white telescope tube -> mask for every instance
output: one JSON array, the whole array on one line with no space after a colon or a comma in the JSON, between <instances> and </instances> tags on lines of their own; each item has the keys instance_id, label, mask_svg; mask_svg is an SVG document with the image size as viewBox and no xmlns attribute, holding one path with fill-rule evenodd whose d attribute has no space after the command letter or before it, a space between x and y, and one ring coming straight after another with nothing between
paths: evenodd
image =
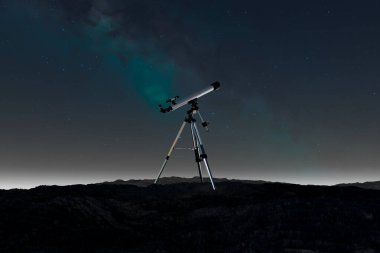
<instances>
[{"instance_id":1,"label":"white telescope tube","mask_svg":"<svg viewBox=\"0 0 380 253\"><path fill-rule=\"evenodd\" d=\"M165 109L165 112L168 112L173 111L189 103L189 102L199 98L207 94L220 88L220 83L218 82L214 82L208 87L196 93L185 98L180 100L171 106Z\"/></svg>"}]
</instances>

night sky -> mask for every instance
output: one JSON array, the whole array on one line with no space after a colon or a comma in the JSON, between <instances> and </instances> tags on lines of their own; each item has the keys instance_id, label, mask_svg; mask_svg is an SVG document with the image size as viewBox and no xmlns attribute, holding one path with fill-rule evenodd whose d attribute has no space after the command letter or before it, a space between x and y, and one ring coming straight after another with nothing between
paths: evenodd
<instances>
[{"instance_id":1,"label":"night sky","mask_svg":"<svg viewBox=\"0 0 380 253\"><path fill-rule=\"evenodd\" d=\"M0 188L27 188L39 185L87 183L109 180L155 177L185 115L185 108L166 114L160 113L157 105L174 95L186 96L207 86L217 80L221 82L221 89L200 99L201 113L210 122L210 133L200 129L215 177L278 181L305 184L330 184L380 179L380 1L327 1L238 1L168 1L127 0L111 1L100 0L14 1L0 0ZM192 150L175 150L163 176L197 176ZM185 148L190 147L190 130L186 129L178 147Z\"/></svg>"}]
</instances>

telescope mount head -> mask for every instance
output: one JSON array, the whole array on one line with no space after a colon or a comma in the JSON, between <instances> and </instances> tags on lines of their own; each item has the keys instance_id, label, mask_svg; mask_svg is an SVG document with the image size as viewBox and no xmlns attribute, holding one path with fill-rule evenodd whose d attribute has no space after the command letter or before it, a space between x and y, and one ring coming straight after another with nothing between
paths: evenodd
<instances>
[{"instance_id":1,"label":"telescope mount head","mask_svg":"<svg viewBox=\"0 0 380 253\"><path fill-rule=\"evenodd\" d=\"M188 102L188 104L191 105L190 111L189 109L187 112L188 115L192 115L195 112L199 110L198 103L197 99L195 99Z\"/></svg>"},{"instance_id":2,"label":"telescope mount head","mask_svg":"<svg viewBox=\"0 0 380 253\"><path fill-rule=\"evenodd\" d=\"M185 121L189 123L196 121L194 117L194 116L197 112L200 118L202 123L201 124L206 130L207 132L208 130L208 128L209 122L205 121L204 120L202 116L201 116L199 111L198 100L196 99L194 99L190 101L187 103L191 106L190 110L187 111L187 117L186 115Z\"/></svg>"}]
</instances>

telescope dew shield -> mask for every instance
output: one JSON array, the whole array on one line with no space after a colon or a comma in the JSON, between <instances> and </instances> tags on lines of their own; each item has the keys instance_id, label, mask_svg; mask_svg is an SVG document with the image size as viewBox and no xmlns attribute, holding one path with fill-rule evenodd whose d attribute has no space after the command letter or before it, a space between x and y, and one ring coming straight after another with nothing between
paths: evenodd
<instances>
[{"instance_id":1,"label":"telescope dew shield","mask_svg":"<svg viewBox=\"0 0 380 253\"><path fill-rule=\"evenodd\" d=\"M216 81L216 82L213 83L208 87L196 93L178 101L176 101L176 104L175 104L164 109L165 108L160 107L161 112L165 113L168 112L173 111L189 103L190 102L203 96L220 88L220 83Z\"/></svg>"}]
</instances>

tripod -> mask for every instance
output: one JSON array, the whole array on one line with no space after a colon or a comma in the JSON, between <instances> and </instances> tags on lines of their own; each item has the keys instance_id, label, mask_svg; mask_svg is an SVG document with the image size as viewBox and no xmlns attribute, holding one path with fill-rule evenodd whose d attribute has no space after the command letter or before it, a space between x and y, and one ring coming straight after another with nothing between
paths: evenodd
<instances>
[{"instance_id":1,"label":"tripod","mask_svg":"<svg viewBox=\"0 0 380 253\"><path fill-rule=\"evenodd\" d=\"M201 162L203 162L206 170L210 179L213 190L215 190L215 186L213 180L212 174L207 159L207 155L201 138L197 127L196 120L194 116L198 114L202 122L202 126L207 130L208 122L204 121L199 111L199 110L196 98L190 102L191 108L188 112L187 110L187 115L184 120L181 126L167 155L156 179L154 183L156 184L160 177L169 159L171 154L175 147L186 125L186 124L190 124L191 133L192 137L194 154L195 154L195 160L197 164L200 180L203 183L203 178L201 168Z\"/></svg>"}]
</instances>

